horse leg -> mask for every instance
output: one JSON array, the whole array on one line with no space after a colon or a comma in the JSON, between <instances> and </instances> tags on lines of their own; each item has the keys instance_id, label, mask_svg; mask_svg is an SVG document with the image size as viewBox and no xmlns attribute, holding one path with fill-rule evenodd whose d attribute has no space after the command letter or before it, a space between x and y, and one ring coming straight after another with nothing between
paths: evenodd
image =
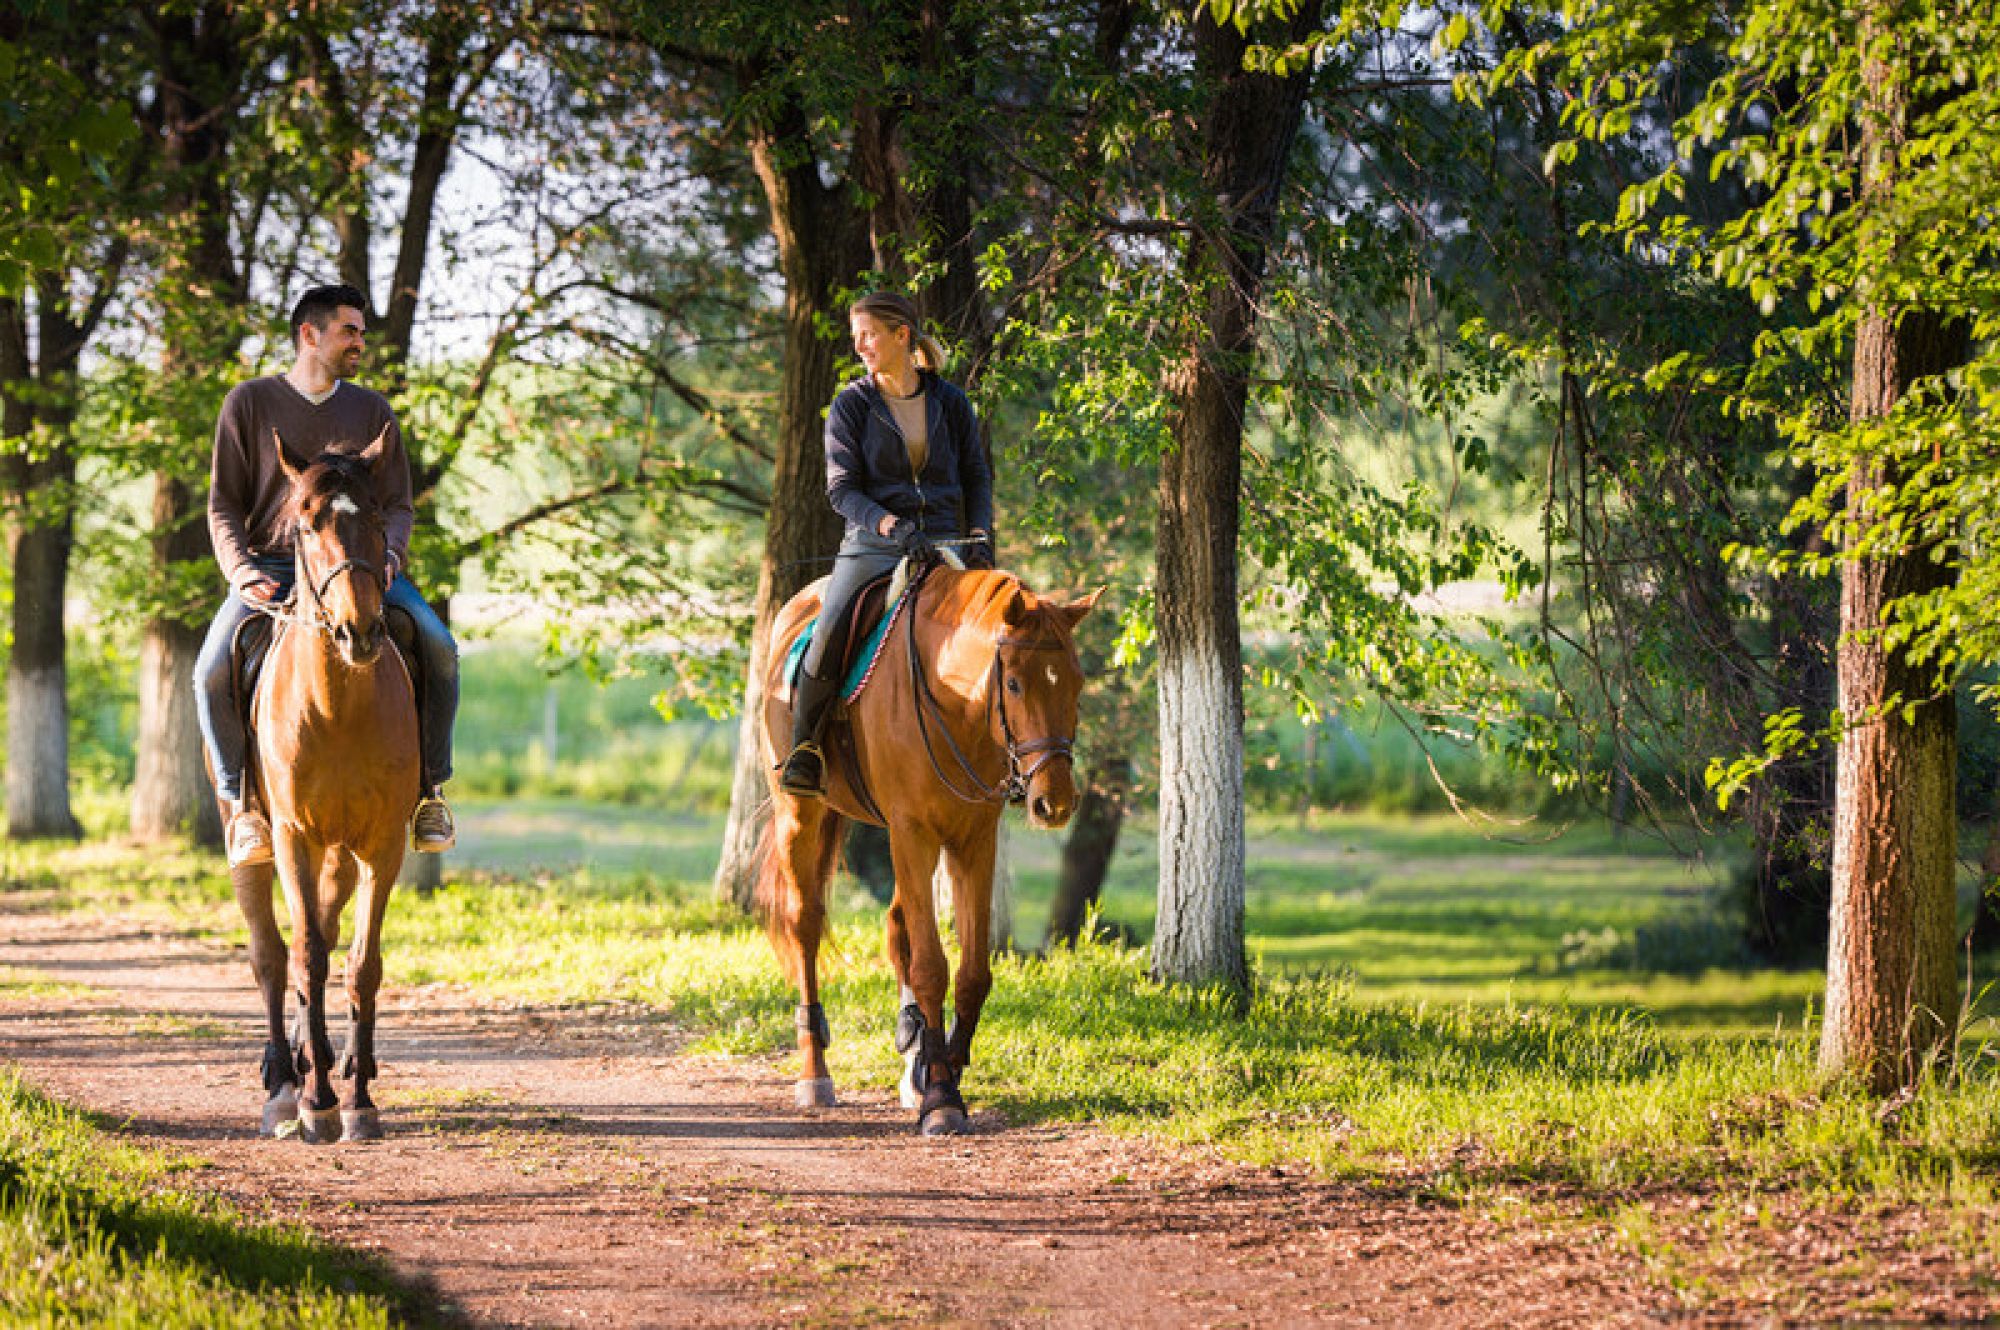
<instances>
[{"instance_id":1,"label":"horse leg","mask_svg":"<svg viewBox=\"0 0 2000 1330\"><path fill-rule=\"evenodd\" d=\"M927 829L911 823L891 827L891 846L896 882L892 911L901 914L893 929L900 928L908 953L907 984L917 1008L915 1036L905 1050L904 1103L915 1097L920 1130L925 1136L957 1134L966 1130L966 1114L944 1038L943 1001L949 977L932 901L932 882L940 849L937 838ZM899 1020L899 1045L907 1032Z\"/></svg>"},{"instance_id":2,"label":"horse leg","mask_svg":"<svg viewBox=\"0 0 2000 1330\"><path fill-rule=\"evenodd\" d=\"M333 1060L324 1007L330 948L324 933L319 901L324 888L318 876L325 857L324 848L311 845L295 831L281 825L276 830L276 858L285 887L287 904L293 923L290 951L290 978L300 1004L296 1048L298 1070L306 1076L306 1093L300 1107L300 1137L313 1142L333 1139L339 1128L330 1073Z\"/></svg>"},{"instance_id":3,"label":"horse leg","mask_svg":"<svg viewBox=\"0 0 2000 1330\"><path fill-rule=\"evenodd\" d=\"M838 841L841 819L828 811L822 801L800 799L782 794L775 797L772 830L777 880L771 906L770 930L784 966L799 988L800 1001L795 1020L801 1072L795 1086L795 1105L804 1108L837 1106L837 1100L824 1052L831 1036L818 993L817 954L825 931L825 891Z\"/></svg>"},{"instance_id":4,"label":"horse leg","mask_svg":"<svg viewBox=\"0 0 2000 1330\"><path fill-rule=\"evenodd\" d=\"M286 989L286 943L276 920L273 891L275 871L271 864L244 865L231 870L232 887L249 930L252 971L265 1005L268 1038L260 1072L267 1099L263 1108L259 1134L268 1137L277 1135L283 1124L297 1120L299 1088L285 1025Z\"/></svg>"},{"instance_id":5,"label":"horse leg","mask_svg":"<svg viewBox=\"0 0 2000 1330\"><path fill-rule=\"evenodd\" d=\"M358 915L355 934L346 957L346 983L350 1021L348 1048L342 1062L342 1074L348 1085L341 1104L342 1140L349 1141L380 1139L382 1134L378 1111L369 1092L369 1083L378 1073L374 1045L377 997L382 977L380 942L387 903L401 865L402 847L399 839L378 861L361 863Z\"/></svg>"},{"instance_id":6,"label":"horse leg","mask_svg":"<svg viewBox=\"0 0 2000 1330\"><path fill-rule=\"evenodd\" d=\"M982 1008L992 986L990 955L991 899L997 839L997 822L966 839L943 847L953 886L954 907L960 942L960 961L954 985L954 1018L947 1042L949 1057L956 1071L961 1072L970 1064L970 1048Z\"/></svg>"}]
</instances>

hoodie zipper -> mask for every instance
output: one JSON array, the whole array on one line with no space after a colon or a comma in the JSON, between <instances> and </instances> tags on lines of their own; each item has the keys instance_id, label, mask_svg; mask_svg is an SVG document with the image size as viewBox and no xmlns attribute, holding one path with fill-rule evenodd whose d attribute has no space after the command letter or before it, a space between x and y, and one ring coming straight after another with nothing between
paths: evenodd
<instances>
[{"instance_id":1,"label":"hoodie zipper","mask_svg":"<svg viewBox=\"0 0 2000 1330\"><path fill-rule=\"evenodd\" d=\"M920 475L911 454L907 438L894 419L892 411L885 415L871 404L871 411L889 427L903 446L903 455L908 463L912 480L919 503L917 522L920 531L923 527L923 518L928 510ZM926 396L925 407L927 426L929 417L929 400ZM875 389L878 398L886 399L879 387Z\"/></svg>"}]
</instances>

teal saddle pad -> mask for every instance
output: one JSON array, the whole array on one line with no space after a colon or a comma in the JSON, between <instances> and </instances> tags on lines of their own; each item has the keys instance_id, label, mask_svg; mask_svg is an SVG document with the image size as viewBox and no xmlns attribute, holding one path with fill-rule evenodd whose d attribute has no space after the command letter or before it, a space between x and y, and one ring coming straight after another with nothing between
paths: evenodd
<instances>
[{"instance_id":1,"label":"teal saddle pad","mask_svg":"<svg viewBox=\"0 0 2000 1330\"><path fill-rule=\"evenodd\" d=\"M884 612L863 642L861 649L855 654L841 686L842 701L851 703L857 698L867 683L890 630L916 587L914 582ZM815 616L798 636L787 653L783 675L787 688L795 690L804 659L819 620Z\"/></svg>"}]
</instances>

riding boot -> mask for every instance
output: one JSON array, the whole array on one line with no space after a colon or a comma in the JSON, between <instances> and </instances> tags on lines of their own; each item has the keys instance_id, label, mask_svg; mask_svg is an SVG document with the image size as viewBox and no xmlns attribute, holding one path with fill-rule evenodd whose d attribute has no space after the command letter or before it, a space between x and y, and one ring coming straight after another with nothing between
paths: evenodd
<instances>
[{"instance_id":1,"label":"riding boot","mask_svg":"<svg viewBox=\"0 0 2000 1330\"><path fill-rule=\"evenodd\" d=\"M794 693L793 702L792 749L782 765L780 786L785 792L804 797L821 797L826 793L825 762L818 740L827 713L837 693L837 678L821 676L802 668Z\"/></svg>"}]
</instances>

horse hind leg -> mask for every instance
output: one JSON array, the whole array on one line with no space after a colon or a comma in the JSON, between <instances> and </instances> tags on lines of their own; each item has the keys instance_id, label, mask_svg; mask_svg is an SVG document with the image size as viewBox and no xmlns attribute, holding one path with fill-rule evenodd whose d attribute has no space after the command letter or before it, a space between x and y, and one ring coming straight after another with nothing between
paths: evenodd
<instances>
[{"instance_id":1,"label":"horse hind leg","mask_svg":"<svg viewBox=\"0 0 2000 1330\"><path fill-rule=\"evenodd\" d=\"M251 968L265 1007L267 1041L261 1064L262 1085L267 1097L262 1110L259 1132L264 1137L279 1135L298 1118L299 1079L286 1026L286 943L276 921L273 889L275 869L269 864L239 866L231 870L232 887L249 931Z\"/></svg>"},{"instance_id":2,"label":"horse hind leg","mask_svg":"<svg viewBox=\"0 0 2000 1330\"><path fill-rule=\"evenodd\" d=\"M795 1022L800 1063L794 1090L795 1105L802 1108L835 1107L838 1102L825 1054L831 1036L818 990L817 958L825 930L826 890L837 856L842 819L816 800L802 800L781 794L775 798L762 890L771 940L781 962L800 991Z\"/></svg>"}]
</instances>

